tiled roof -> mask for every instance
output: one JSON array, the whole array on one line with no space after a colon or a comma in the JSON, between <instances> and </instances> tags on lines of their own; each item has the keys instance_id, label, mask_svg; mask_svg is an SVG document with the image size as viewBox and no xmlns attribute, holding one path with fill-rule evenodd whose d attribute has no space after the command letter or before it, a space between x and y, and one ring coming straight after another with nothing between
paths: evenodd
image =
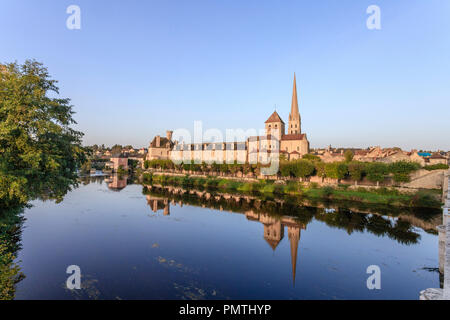
<instances>
[{"instance_id":1,"label":"tiled roof","mask_svg":"<svg viewBox=\"0 0 450 320\"><path fill-rule=\"evenodd\" d=\"M429 158L432 159L446 159L446 158L440 155L436 154L434 155L433 155Z\"/></svg>"},{"instance_id":2,"label":"tiled roof","mask_svg":"<svg viewBox=\"0 0 450 320\"><path fill-rule=\"evenodd\" d=\"M288 135L283 135L281 139L282 141L285 140L303 140L305 136L305 134L286 134Z\"/></svg>"},{"instance_id":3,"label":"tiled roof","mask_svg":"<svg viewBox=\"0 0 450 320\"><path fill-rule=\"evenodd\" d=\"M268 136L264 135L266 136L251 136L248 138L250 142L254 142L258 140L260 141L265 140L277 140L277 137L273 135L266 135Z\"/></svg>"},{"instance_id":4,"label":"tiled roof","mask_svg":"<svg viewBox=\"0 0 450 320\"><path fill-rule=\"evenodd\" d=\"M284 125L284 122L280 117L276 111L274 111L270 117L265 122L265 123L282 122Z\"/></svg>"}]
</instances>

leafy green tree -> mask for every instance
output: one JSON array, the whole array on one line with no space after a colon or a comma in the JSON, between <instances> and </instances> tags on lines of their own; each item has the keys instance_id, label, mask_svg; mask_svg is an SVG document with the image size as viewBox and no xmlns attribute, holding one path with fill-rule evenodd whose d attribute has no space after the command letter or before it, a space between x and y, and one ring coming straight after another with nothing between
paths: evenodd
<instances>
[{"instance_id":1,"label":"leafy green tree","mask_svg":"<svg viewBox=\"0 0 450 320\"><path fill-rule=\"evenodd\" d=\"M92 168L92 164L91 160L88 160L82 164L80 168L80 171L84 173L89 173Z\"/></svg>"},{"instance_id":2,"label":"leafy green tree","mask_svg":"<svg viewBox=\"0 0 450 320\"><path fill-rule=\"evenodd\" d=\"M389 172L388 167L385 163L375 162L370 162L365 164L365 169L367 177L369 181L380 183L378 182L383 182L386 176Z\"/></svg>"},{"instance_id":3,"label":"leafy green tree","mask_svg":"<svg viewBox=\"0 0 450 320\"><path fill-rule=\"evenodd\" d=\"M325 166L325 173L327 177L335 179L342 179L347 175L348 171L348 167L346 163L340 162L334 162L330 163L326 163Z\"/></svg>"},{"instance_id":4,"label":"leafy green tree","mask_svg":"<svg viewBox=\"0 0 450 320\"><path fill-rule=\"evenodd\" d=\"M325 169L325 163L323 162L315 162L315 168L317 175L317 176L322 177L322 178L326 176Z\"/></svg>"},{"instance_id":5,"label":"leafy green tree","mask_svg":"<svg viewBox=\"0 0 450 320\"><path fill-rule=\"evenodd\" d=\"M344 154L345 162L349 163L349 162L353 160L354 155L352 151L350 150L346 150Z\"/></svg>"},{"instance_id":6,"label":"leafy green tree","mask_svg":"<svg viewBox=\"0 0 450 320\"><path fill-rule=\"evenodd\" d=\"M30 200L39 196L61 199L64 194L76 183L76 170L85 161L85 154L81 144L82 133L70 128L74 123L72 106L69 99L54 97L59 93L56 80L50 79L47 69L40 63L28 60L22 65L12 63L4 66L0 72L0 207L26 203Z\"/></svg>"},{"instance_id":7,"label":"leafy green tree","mask_svg":"<svg viewBox=\"0 0 450 320\"><path fill-rule=\"evenodd\" d=\"M305 178L313 174L315 169L314 165L311 161L303 159L302 159L295 161L292 165L292 170L295 177L301 178Z\"/></svg>"},{"instance_id":8,"label":"leafy green tree","mask_svg":"<svg viewBox=\"0 0 450 320\"><path fill-rule=\"evenodd\" d=\"M356 181L360 181L362 178L364 171L364 167L363 163L355 161L353 161L348 164L348 168L349 174L352 180Z\"/></svg>"},{"instance_id":9,"label":"leafy green tree","mask_svg":"<svg viewBox=\"0 0 450 320\"><path fill-rule=\"evenodd\" d=\"M121 145L115 144L117 145L114 145L111 149L112 156L113 155L117 155L121 154L122 150L123 149Z\"/></svg>"},{"instance_id":10,"label":"leafy green tree","mask_svg":"<svg viewBox=\"0 0 450 320\"><path fill-rule=\"evenodd\" d=\"M288 161L282 161L284 162L280 162L280 172L283 177L290 177L292 174L292 164Z\"/></svg>"},{"instance_id":11,"label":"leafy green tree","mask_svg":"<svg viewBox=\"0 0 450 320\"><path fill-rule=\"evenodd\" d=\"M420 169L420 164L416 163L417 162L403 161L396 161L398 162L391 163L389 166L389 172L393 173L393 178L395 182L409 182L410 180L410 174L414 171Z\"/></svg>"}]
</instances>

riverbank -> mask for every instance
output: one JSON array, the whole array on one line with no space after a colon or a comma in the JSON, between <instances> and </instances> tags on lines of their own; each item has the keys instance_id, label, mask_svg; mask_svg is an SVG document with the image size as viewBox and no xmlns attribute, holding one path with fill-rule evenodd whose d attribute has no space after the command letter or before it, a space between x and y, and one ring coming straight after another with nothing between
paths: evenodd
<instances>
[{"instance_id":1,"label":"riverbank","mask_svg":"<svg viewBox=\"0 0 450 320\"><path fill-rule=\"evenodd\" d=\"M255 179L251 181L218 177L195 177L187 175L173 175L160 172L156 174L147 172L142 174L142 182L148 184L156 183L166 185L182 186L186 188L192 187L209 189L246 194L260 194L289 195L296 196L312 200L317 200L322 199L352 201L370 204L380 204L399 207L432 208L441 208L441 203L438 199L440 192L436 190L422 190L411 193L403 193L396 189L383 187L365 188L361 187L355 188L351 188L347 185L340 185L336 187L326 186L322 186L312 183L306 184L299 181L289 181L259 180Z\"/></svg>"}]
</instances>

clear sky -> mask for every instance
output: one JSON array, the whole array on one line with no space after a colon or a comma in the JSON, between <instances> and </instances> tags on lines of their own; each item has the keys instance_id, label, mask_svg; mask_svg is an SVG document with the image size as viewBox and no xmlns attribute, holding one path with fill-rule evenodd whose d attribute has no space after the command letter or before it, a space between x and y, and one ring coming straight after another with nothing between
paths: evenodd
<instances>
[{"instance_id":1,"label":"clear sky","mask_svg":"<svg viewBox=\"0 0 450 320\"><path fill-rule=\"evenodd\" d=\"M28 57L44 62L53 78L58 79L62 97L72 98L78 129L85 133L84 144L131 144L136 147L146 146L155 134L164 135L167 129L192 128L195 120L202 120L204 129L213 128L263 128L264 122L275 108L287 124L291 100L293 73L296 72L302 126L313 147L333 146L364 147L375 145L423 149L450 149L450 0L322 0L318 1L230 0L91 1L83 0L1 0L0 5L0 62L24 62ZM81 30L69 30L66 26L66 8L73 3L81 8ZM381 30L370 30L366 27L367 7L374 4L381 8Z\"/></svg>"}]
</instances>

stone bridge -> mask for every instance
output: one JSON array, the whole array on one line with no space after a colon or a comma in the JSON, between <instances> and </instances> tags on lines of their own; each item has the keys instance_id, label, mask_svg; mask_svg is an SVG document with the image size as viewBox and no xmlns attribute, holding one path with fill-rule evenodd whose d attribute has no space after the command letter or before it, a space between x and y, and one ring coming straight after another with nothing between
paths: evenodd
<instances>
[{"instance_id":1,"label":"stone bridge","mask_svg":"<svg viewBox=\"0 0 450 320\"><path fill-rule=\"evenodd\" d=\"M443 225L438 226L439 238L439 272L444 275L444 282L443 289L437 288L430 288L420 292L420 300L450 300L450 182L450 168L445 174L443 188L443 195L442 202L444 203L443 208Z\"/></svg>"}]
</instances>

